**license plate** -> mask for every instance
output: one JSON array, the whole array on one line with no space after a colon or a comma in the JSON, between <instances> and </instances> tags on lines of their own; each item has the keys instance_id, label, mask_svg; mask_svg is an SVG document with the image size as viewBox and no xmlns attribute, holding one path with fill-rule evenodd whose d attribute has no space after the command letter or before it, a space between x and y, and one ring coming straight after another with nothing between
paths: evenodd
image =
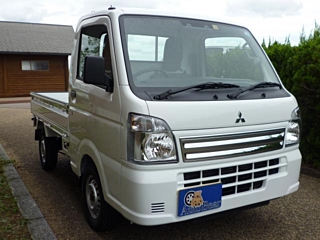
<instances>
[{"instance_id":1,"label":"license plate","mask_svg":"<svg viewBox=\"0 0 320 240\"><path fill-rule=\"evenodd\" d=\"M183 189L178 192L178 217L181 217L202 212L222 207L221 206L222 187L222 183L214 183L216 184L206 185L202 186Z\"/></svg>"}]
</instances>

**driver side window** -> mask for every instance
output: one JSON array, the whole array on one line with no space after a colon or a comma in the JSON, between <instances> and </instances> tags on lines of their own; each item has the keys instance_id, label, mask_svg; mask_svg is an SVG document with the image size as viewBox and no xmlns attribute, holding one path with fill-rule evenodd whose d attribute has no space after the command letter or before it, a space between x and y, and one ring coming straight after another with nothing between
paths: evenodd
<instances>
[{"instance_id":1,"label":"driver side window","mask_svg":"<svg viewBox=\"0 0 320 240\"><path fill-rule=\"evenodd\" d=\"M112 79L112 68L110 48L108 33L107 29L105 25L97 25L93 26L86 27L81 30L80 42L79 47L79 56L77 72L77 78L83 80L84 62L86 56L101 56L105 58L105 71L108 76Z\"/></svg>"}]
</instances>

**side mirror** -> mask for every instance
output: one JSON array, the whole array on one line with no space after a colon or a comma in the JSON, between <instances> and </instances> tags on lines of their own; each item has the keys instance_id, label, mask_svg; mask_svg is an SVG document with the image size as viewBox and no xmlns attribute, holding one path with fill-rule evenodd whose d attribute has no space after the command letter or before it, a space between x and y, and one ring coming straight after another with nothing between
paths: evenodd
<instances>
[{"instance_id":1,"label":"side mirror","mask_svg":"<svg viewBox=\"0 0 320 240\"><path fill-rule=\"evenodd\" d=\"M83 82L87 84L92 84L101 86L105 87L106 91L109 92L113 92L113 81L109 76L105 74L105 60L103 57L95 56L87 56L86 58L85 56L84 67L84 71Z\"/></svg>"}]
</instances>

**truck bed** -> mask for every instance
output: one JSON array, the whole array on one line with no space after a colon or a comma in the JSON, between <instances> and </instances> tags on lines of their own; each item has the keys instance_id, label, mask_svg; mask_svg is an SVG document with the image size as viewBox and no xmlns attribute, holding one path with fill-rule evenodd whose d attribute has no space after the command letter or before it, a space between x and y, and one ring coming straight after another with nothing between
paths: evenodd
<instances>
[{"instance_id":1,"label":"truck bed","mask_svg":"<svg viewBox=\"0 0 320 240\"><path fill-rule=\"evenodd\" d=\"M31 93L32 100L31 101L31 112L38 120L42 121L44 125L48 127L55 132L64 139L67 140L68 134L68 110L69 106L68 101L68 92L52 92L50 93Z\"/></svg>"}]
</instances>

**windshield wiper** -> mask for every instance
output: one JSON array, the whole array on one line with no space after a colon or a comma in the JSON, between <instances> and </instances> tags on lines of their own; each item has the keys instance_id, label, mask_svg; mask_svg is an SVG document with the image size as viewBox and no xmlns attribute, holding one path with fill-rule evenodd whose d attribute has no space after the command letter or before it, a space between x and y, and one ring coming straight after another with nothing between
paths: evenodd
<instances>
[{"instance_id":1,"label":"windshield wiper","mask_svg":"<svg viewBox=\"0 0 320 240\"><path fill-rule=\"evenodd\" d=\"M235 88L239 87L238 85L225 83L217 82L219 83L213 82L206 82L208 83L204 83L186 87L178 89L179 90L173 91L170 89L162 93L155 96L154 95L154 99L158 100L162 100L172 95L182 92L192 89L197 88L200 90L207 89L211 89L230 88Z\"/></svg>"},{"instance_id":2,"label":"windshield wiper","mask_svg":"<svg viewBox=\"0 0 320 240\"><path fill-rule=\"evenodd\" d=\"M243 88L241 88L237 90L232 93L227 95L229 99L234 99L238 97L241 94L245 92L253 90L259 88L277 87L279 87L279 89L282 89L282 85L278 83L272 82L262 82L260 83Z\"/></svg>"}]
</instances>

